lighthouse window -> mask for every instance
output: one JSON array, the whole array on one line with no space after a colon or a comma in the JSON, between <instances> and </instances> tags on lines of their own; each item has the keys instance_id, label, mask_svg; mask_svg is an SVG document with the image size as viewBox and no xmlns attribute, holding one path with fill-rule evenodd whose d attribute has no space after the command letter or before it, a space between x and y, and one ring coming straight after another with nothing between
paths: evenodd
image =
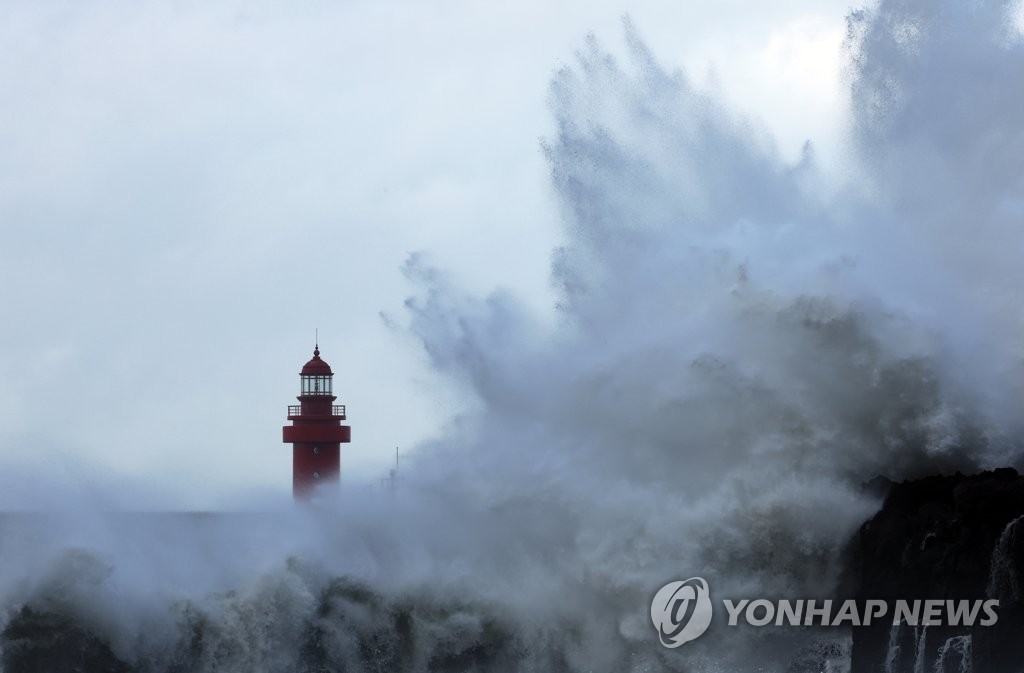
<instances>
[{"instance_id":1,"label":"lighthouse window","mask_svg":"<svg viewBox=\"0 0 1024 673\"><path fill-rule=\"evenodd\" d=\"M319 471L314 471L313 473L313 477L316 479L320 479L320 475Z\"/></svg>"},{"instance_id":2,"label":"lighthouse window","mask_svg":"<svg viewBox=\"0 0 1024 673\"><path fill-rule=\"evenodd\" d=\"M315 446L313 449L314 454L320 454L321 450L319 446Z\"/></svg>"},{"instance_id":3,"label":"lighthouse window","mask_svg":"<svg viewBox=\"0 0 1024 673\"><path fill-rule=\"evenodd\" d=\"M302 395L330 395L332 387L331 376L304 376L301 378L302 386Z\"/></svg>"}]
</instances>

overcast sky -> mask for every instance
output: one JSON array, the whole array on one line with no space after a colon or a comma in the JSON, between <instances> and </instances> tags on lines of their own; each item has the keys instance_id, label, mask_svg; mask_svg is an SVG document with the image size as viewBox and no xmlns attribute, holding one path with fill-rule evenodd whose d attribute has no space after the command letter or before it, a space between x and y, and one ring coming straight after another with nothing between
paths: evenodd
<instances>
[{"instance_id":1,"label":"overcast sky","mask_svg":"<svg viewBox=\"0 0 1024 673\"><path fill-rule=\"evenodd\" d=\"M0 507L47 486L108 492L112 485L174 507L215 507L251 493L290 495L290 448L280 441L287 408L298 392L298 369L311 355L315 328L353 428L353 442L341 452L345 483L372 482L389 468L396 445L408 452L448 420L462 402L428 369L416 343L402 333L404 299L415 291L400 269L416 251L480 295L502 286L542 311L552 302L547 283L551 248L559 242L558 213L539 142L554 128L548 110L548 83L592 32L615 53L621 50L624 11L661 62L721 91L722 96L775 135L783 156L796 158L805 139L814 141L826 166L835 154L846 103L841 70L847 1L705 2L524 1L515 3L427 2L23 2L0 2L0 470Z\"/></svg>"}]
</instances>

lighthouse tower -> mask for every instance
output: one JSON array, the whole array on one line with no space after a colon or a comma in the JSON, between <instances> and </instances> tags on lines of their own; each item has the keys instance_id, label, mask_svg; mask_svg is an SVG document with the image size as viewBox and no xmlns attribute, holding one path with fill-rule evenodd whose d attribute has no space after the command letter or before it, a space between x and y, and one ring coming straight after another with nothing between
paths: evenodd
<instances>
[{"instance_id":1,"label":"lighthouse tower","mask_svg":"<svg viewBox=\"0 0 1024 673\"><path fill-rule=\"evenodd\" d=\"M301 404L288 406L288 418L293 425L283 427L283 442L293 444L293 496L297 499L308 498L317 485L323 483L338 484L340 468L340 444L350 442L350 426L341 424L346 418L345 406L332 404L337 399L332 393L333 373L328 363L321 359L317 343L312 358L304 365L300 373L301 393L297 398Z\"/></svg>"}]
</instances>

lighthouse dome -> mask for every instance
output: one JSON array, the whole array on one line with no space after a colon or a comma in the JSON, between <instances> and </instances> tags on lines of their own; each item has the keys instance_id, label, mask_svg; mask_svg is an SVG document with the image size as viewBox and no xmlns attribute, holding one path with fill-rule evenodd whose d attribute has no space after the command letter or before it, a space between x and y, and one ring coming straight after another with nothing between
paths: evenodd
<instances>
[{"instance_id":1,"label":"lighthouse dome","mask_svg":"<svg viewBox=\"0 0 1024 673\"><path fill-rule=\"evenodd\" d=\"M332 370L328 363L320 358L318 346L314 351L313 358L308 361L302 368L300 374L303 376L323 376L332 375Z\"/></svg>"}]
</instances>

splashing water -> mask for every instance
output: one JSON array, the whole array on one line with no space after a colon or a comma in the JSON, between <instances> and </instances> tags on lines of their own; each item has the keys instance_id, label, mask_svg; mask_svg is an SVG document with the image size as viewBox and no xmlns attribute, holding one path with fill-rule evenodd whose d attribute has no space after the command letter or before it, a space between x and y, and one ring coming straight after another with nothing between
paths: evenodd
<instances>
[{"instance_id":1,"label":"splashing water","mask_svg":"<svg viewBox=\"0 0 1024 673\"><path fill-rule=\"evenodd\" d=\"M1000 599L1005 604L1017 602L1021 600L1024 587L1024 579L1020 575L1020 569L1015 561L1020 557L1020 548L1023 541L1019 533L1020 523L1024 517L1018 517L1007 524L993 549L987 591L988 597Z\"/></svg>"},{"instance_id":2,"label":"splashing water","mask_svg":"<svg viewBox=\"0 0 1024 673\"><path fill-rule=\"evenodd\" d=\"M899 660L901 650L900 643L900 637L903 626L901 623L895 623L891 626L884 664L884 673L894 673L896 670L896 665Z\"/></svg>"},{"instance_id":3,"label":"splashing water","mask_svg":"<svg viewBox=\"0 0 1024 673\"><path fill-rule=\"evenodd\" d=\"M933 669L935 673L969 673L973 670L971 654L972 648L972 637L968 635L950 637L940 648Z\"/></svg>"},{"instance_id":4,"label":"splashing water","mask_svg":"<svg viewBox=\"0 0 1024 673\"><path fill-rule=\"evenodd\" d=\"M408 302L410 324L439 374L459 385L475 405L440 438L421 446L402 490L393 500L341 492L312 509L263 517L221 516L128 521L80 511L73 517L3 519L4 673L10 673L43 634L144 671L429 670L783 670L795 647L777 631L712 628L682 652L663 650L646 618L649 599L664 582L700 574L718 596L826 596L834 589L843 545L876 504L858 486L879 472L895 478L1018 462L1024 316L1014 293L1024 279L1018 256L1024 235L1024 129L1018 113L1024 50L1009 21L1015 3L889 0L850 17L852 120L848 185L826 187L810 151L794 166L781 161L770 139L679 73L664 70L628 26L630 65L620 64L589 38L575 65L556 73L550 94L557 130L544 145L565 221L565 244L554 252L552 277L559 297L555 326L530 314L508 294L469 298L414 256L406 271L423 291Z\"/></svg>"},{"instance_id":5,"label":"splashing water","mask_svg":"<svg viewBox=\"0 0 1024 673\"><path fill-rule=\"evenodd\" d=\"M915 646L914 673L925 673L926 669L926 652L928 624L921 626L915 626L914 630L915 636Z\"/></svg>"}]
</instances>

